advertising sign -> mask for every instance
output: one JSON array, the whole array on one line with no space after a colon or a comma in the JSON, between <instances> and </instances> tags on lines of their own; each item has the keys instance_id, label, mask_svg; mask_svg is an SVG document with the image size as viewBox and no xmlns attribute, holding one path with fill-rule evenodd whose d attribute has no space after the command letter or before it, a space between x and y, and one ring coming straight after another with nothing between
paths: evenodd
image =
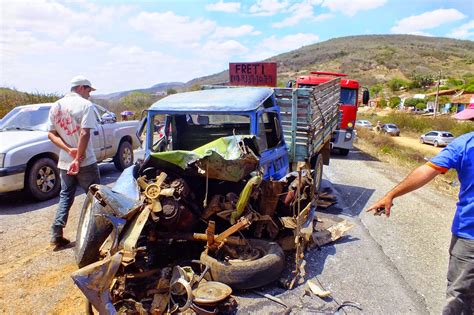
<instances>
[{"instance_id":1,"label":"advertising sign","mask_svg":"<svg viewBox=\"0 0 474 315\"><path fill-rule=\"evenodd\" d=\"M261 86L276 87L277 83L277 64L273 62L253 62L249 63L229 63L229 67L230 85L239 86Z\"/></svg>"}]
</instances>

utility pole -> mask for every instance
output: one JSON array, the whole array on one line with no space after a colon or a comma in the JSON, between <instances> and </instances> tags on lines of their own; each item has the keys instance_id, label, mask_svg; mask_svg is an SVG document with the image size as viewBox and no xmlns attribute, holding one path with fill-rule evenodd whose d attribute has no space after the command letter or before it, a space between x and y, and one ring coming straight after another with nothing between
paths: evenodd
<instances>
[{"instance_id":1,"label":"utility pole","mask_svg":"<svg viewBox=\"0 0 474 315\"><path fill-rule=\"evenodd\" d=\"M436 118L438 109L438 105L439 91L440 81L441 75L441 71L439 71L437 87L436 92L434 108L434 118Z\"/></svg>"}]
</instances>

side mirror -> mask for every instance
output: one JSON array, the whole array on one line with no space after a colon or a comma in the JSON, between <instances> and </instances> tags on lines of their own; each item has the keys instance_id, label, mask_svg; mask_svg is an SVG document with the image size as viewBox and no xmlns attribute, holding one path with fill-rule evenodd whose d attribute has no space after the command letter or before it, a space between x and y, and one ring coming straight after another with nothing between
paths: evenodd
<instances>
[{"instance_id":1,"label":"side mirror","mask_svg":"<svg viewBox=\"0 0 474 315\"><path fill-rule=\"evenodd\" d=\"M101 118L103 123L113 123L117 121L116 115L114 113L110 112L107 112L103 114Z\"/></svg>"},{"instance_id":2,"label":"side mirror","mask_svg":"<svg viewBox=\"0 0 474 315\"><path fill-rule=\"evenodd\" d=\"M369 101L370 95L369 96L369 92L366 88L365 90L364 88L362 98L362 103L365 105L367 105Z\"/></svg>"}]
</instances>

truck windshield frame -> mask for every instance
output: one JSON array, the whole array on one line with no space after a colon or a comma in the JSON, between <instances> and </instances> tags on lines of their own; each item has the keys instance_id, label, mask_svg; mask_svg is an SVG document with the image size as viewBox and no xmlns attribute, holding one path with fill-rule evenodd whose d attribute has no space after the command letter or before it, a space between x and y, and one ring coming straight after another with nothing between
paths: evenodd
<instances>
[{"instance_id":1,"label":"truck windshield frame","mask_svg":"<svg viewBox=\"0 0 474 315\"><path fill-rule=\"evenodd\" d=\"M345 88L341 87L340 100L343 105L351 105L355 106L356 105L357 97L357 89L355 89Z\"/></svg>"},{"instance_id":2,"label":"truck windshield frame","mask_svg":"<svg viewBox=\"0 0 474 315\"><path fill-rule=\"evenodd\" d=\"M150 143L147 147L152 152L158 152L165 148L160 144L161 140L172 145L167 150L186 150L190 151L217 139L223 137L235 135L247 135L251 134L251 117L246 115L229 113L218 114L214 113L210 114L206 113L192 113L188 114L170 114L166 115L164 124L159 127L155 126L150 130L153 134ZM159 115L150 115L154 122L154 117Z\"/></svg>"}]
</instances>

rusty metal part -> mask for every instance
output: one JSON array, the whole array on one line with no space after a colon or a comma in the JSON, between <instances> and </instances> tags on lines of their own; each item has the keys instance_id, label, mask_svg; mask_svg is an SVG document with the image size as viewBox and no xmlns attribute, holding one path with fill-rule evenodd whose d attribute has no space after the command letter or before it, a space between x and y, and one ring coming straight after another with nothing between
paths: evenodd
<instances>
[{"instance_id":1,"label":"rusty metal part","mask_svg":"<svg viewBox=\"0 0 474 315\"><path fill-rule=\"evenodd\" d=\"M178 305L178 311L183 312L190 307L193 300L193 296L191 287L189 282L186 280L182 278L178 278L178 279L170 284L170 292L172 292L171 296L170 294L171 301L173 304ZM186 300L185 305L181 306L176 302L175 301L173 297L173 292L178 293L182 292L180 291L184 291L184 294L176 294L178 295L182 295L186 294Z\"/></svg>"},{"instance_id":2,"label":"rusty metal part","mask_svg":"<svg viewBox=\"0 0 474 315\"><path fill-rule=\"evenodd\" d=\"M191 190L185 180L181 178L180 178L173 180L170 185L171 188L175 188L174 189L177 195L183 197L183 198L187 198L189 197L193 198L193 194Z\"/></svg>"},{"instance_id":3,"label":"rusty metal part","mask_svg":"<svg viewBox=\"0 0 474 315\"><path fill-rule=\"evenodd\" d=\"M194 233L174 232L156 232L156 237L160 239L184 240L189 241L202 241L207 242L208 236L204 233ZM228 236L225 241L226 244L235 245L241 245L243 246L247 244L247 241L239 237L235 236Z\"/></svg>"},{"instance_id":4,"label":"rusty metal part","mask_svg":"<svg viewBox=\"0 0 474 315\"><path fill-rule=\"evenodd\" d=\"M235 233L243 229L248 227L251 223L247 218L243 217L238 221L238 222L227 229L218 235L214 240L214 242L220 243L224 242L226 238Z\"/></svg>"},{"instance_id":5,"label":"rusty metal part","mask_svg":"<svg viewBox=\"0 0 474 315\"><path fill-rule=\"evenodd\" d=\"M209 221L205 232L207 237L207 246L208 248L211 247L214 242L215 228L215 221Z\"/></svg>"},{"instance_id":6,"label":"rusty metal part","mask_svg":"<svg viewBox=\"0 0 474 315\"><path fill-rule=\"evenodd\" d=\"M118 251L116 254L82 268L72 273L71 277L75 283L94 307L101 314L117 314L110 298L110 288L115 275L121 264L123 253Z\"/></svg>"},{"instance_id":7,"label":"rusty metal part","mask_svg":"<svg viewBox=\"0 0 474 315\"><path fill-rule=\"evenodd\" d=\"M223 205L225 201L225 197L221 195L214 195L205 209L201 217L206 220L216 213L217 213L223 210Z\"/></svg>"},{"instance_id":8,"label":"rusty metal part","mask_svg":"<svg viewBox=\"0 0 474 315\"><path fill-rule=\"evenodd\" d=\"M280 195L283 190L285 183L277 181L273 181L262 181L260 187L261 192L258 212L261 214L259 221L264 221L262 222L257 222L255 227L254 234L255 238L261 238L265 231L270 239L274 239L279 232L279 228L273 220ZM267 216L270 218L267 220L262 220L262 218Z\"/></svg>"},{"instance_id":9,"label":"rusty metal part","mask_svg":"<svg viewBox=\"0 0 474 315\"><path fill-rule=\"evenodd\" d=\"M150 212L150 207L146 206L139 215L136 216L129 227L126 231L121 241L121 246L123 246L124 253L123 254L123 259L122 264L127 265L133 263L135 260L136 248L136 244L146 222L147 222Z\"/></svg>"},{"instance_id":10,"label":"rusty metal part","mask_svg":"<svg viewBox=\"0 0 474 315\"><path fill-rule=\"evenodd\" d=\"M209 305L213 305L227 298L232 293L232 289L227 285L223 283L214 281L208 281L200 284L197 288L192 291L194 298L193 302L197 304Z\"/></svg>"},{"instance_id":11,"label":"rusty metal part","mask_svg":"<svg viewBox=\"0 0 474 315\"><path fill-rule=\"evenodd\" d=\"M286 308L289 308L282 300L272 295L255 290L251 290L251 292L258 295L266 298L283 306Z\"/></svg>"}]
</instances>

